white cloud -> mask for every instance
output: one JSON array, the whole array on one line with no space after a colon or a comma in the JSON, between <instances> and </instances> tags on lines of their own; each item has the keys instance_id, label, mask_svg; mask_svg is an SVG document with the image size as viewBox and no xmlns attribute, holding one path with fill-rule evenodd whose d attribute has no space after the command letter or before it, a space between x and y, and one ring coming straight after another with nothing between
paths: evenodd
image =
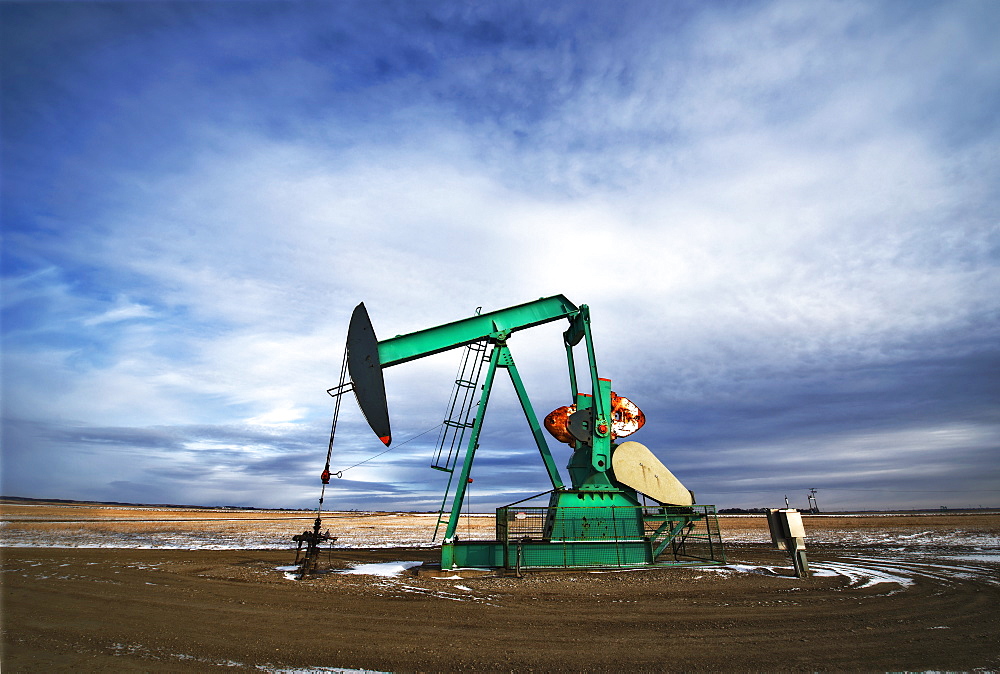
<instances>
[{"instance_id":1,"label":"white cloud","mask_svg":"<svg viewBox=\"0 0 1000 674\"><path fill-rule=\"evenodd\" d=\"M128 301L126 298L120 298L114 307L105 311L99 315L84 319L82 324L89 327L109 323L115 323L132 319L147 318L154 316L153 310L149 307L145 305Z\"/></svg>"},{"instance_id":2,"label":"white cloud","mask_svg":"<svg viewBox=\"0 0 1000 674\"><path fill-rule=\"evenodd\" d=\"M6 328L4 381L8 411L26 418L53 416L99 425L246 424L290 431L327 417L350 312L364 300L381 338L558 293L591 305L601 373L629 383L674 380L678 394L736 396L769 377L896 360L948 346L939 336L955 329L967 335L996 311L1000 282L996 269L995 124L957 144L950 134L964 123L937 89L961 72L959 92L974 97L1000 68L1000 58L974 27L975 13L934 7L898 23L886 8L859 4L765 3L730 12L708 7L676 31L659 15L610 37L592 25L581 29L577 50L539 46L449 56L432 75L402 75L342 93L339 106L384 104L385 116L361 121L337 106L303 112L293 106L265 110L244 98L251 82L213 69L220 91L240 99L236 117L206 113L184 118L185 161L101 166L102 199L69 220L47 214L44 227L60 236L14 238L19 248L47 269L5 285L5 307L38 305L40 319ZM439 420L458 353L387 373L395 425L418 431ZM559 331L554 326L517 335L510 346L542 416L568 395ZM192 102L210 98L185 57L172 74L129 98L119 113L141 127L142 112L190 87ZM260 81L272 95L324 82L324 67L293 59L260 64ZM518 414L503 378L490 413L506 422ZM494 93L487 110L468 110L460 92ZM288 119L283 133L253 122L255 116ZM340 83L351 74L348 63L336 73Z\"/></svg>"}]
</instances>

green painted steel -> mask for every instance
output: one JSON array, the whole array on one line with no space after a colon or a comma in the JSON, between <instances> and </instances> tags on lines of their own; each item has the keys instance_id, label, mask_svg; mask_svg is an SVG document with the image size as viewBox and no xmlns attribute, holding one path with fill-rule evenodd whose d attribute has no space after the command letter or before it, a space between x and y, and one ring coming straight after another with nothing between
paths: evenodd
<instances>
[{"instance_id":1,"label":"green painted steel","mask_svg":"<svg viewBox=\"0 0 1000 674\"><path fill-rule=\"evenodd\" d=\"M453 560L453 566L446 566L442 564L442 568L501 568L505 566L504 559L504 547L501 541L490 541L455 541L443 544L442 550L448 549L448 557Z\"/></svg>"},{"instance_id":2,"label":"green painted steel","mask_svg":"<svg viewBox=\"0 0 1000 674\"><path fill-rule=\"evenodd\" d=\"M482 394L476 416L470 435L470 439L466 450L462 468L457 484L449 520L445 533L444 540L446 544L454 538L470 474L490 395L498 364L505 353L510 356L505 346L497 346L491 353ZM442 568L446 568L444 562L442 558Z\"/></svg>"},{"instance_id":3,"label":"green painted steel","mask_svg":"<svg viewBox=\"0 0 1000 674\"><path fill-rule=\"evenodd\" d=\"M578 307L560 294L424 330L379 341L377 345L381 368L385 368L481 341L491 346L486 375L459 472L456 463L443 467L450 473L437 524L443 524L451 486L455 486L441 550L442 569L461 567L513 568L580 567L624 567L724 562L724 552L713 505L688 507L640 505L636 491L615 481L611 459L616 446L612 440L611 380L599 377L587 304ZM529 506L523 501L497 509L496 539L483 541L459 540L456 533L491 392L498 368L507 370L553 489L540 496L549 496L547 505ZM513 332L566 318L570 325L563 334L569 372L571 399L580 411L591 416L575 417L573 451L567 466L572 487L567 489L561 478L506 341ZM587 373L578 379L572 348L584 341L587 354ZM578 391L578 383L590 382L590 394Z\"/></svg>"},{"instance_id":4,"label":"green painted steel","mask_svg":"<svg viewBox=\"0 0 1000 674\"><path fill-rule=\"evenodd\" d=\"M685 527L690 526L691 521L685 518L680 518L676 520L669 519L664 521L662 525L654 533L654 541L656 536L669 529L669 530L656 547L653 552L654 557L659 556L665 549L669 545L674 541L676 537Z\"/></svg>"},{"instance_id":5,"label":"green painted steel","mask_svg":"<svg viewBox=\"0 0 1000 674\"><path fill-rule=\"evenodd\" d=\"M594 408L594 416L591 443L590 459L593 475L582 484L579 488L608 489L615 489L618 485L612 484L608 472L611 467L611 455L612 451L610 410L611 406L611 381L607 379L601 379L597 377L596 367L593 367L594 389L594 395L592 401ZM590 352L592 358L592 348Z\"/></svg>"},{"instance_id":6,"label":"green painted steel","mask_svg":"<svg viewBox=\"0 0 1000 674\"><path fill-rule=\"evenodd\" d=\"M650 565L721 564L725 559L714 506L701 505L690 507L628 505L631 499L624 494L568 491L552 494L549 507L527 507L522 502L497 509L497 538L504 546L504 567L509 568L600 566L627 567ZM575 501L585 505L567 505Z\"/></svg>"},{"instance_id":7,"label":"green painted steel","mask_svg":"<svg viewBox=\"0 0 1000 674\"><path fill-rule=\"evenodd\" d=\"M610 436L601 437L596 430L598 423L595 418L590 442L576 442L567 467L570 474L573 489L614 490L622 490L622 485L613 482L608 472L611 465L611 445ZM576 400L577 410L582 412L593 408L595 396L578 392ZM610 380L598 379L598 398L606 399L610 408Z\"/></svg>"},{"instance_id":8,"label":"green painted steel","mask_svg":"<svg viewBox=\"0 0 1000 674\"><path fill-rule=\"evenodd\" d=\"M505 335L561 319L575 317L581 310L561 294L511 307L419 331L378 341L379 358L383 368L403 363L445 351L493 336Z\"/></svg>"},{"instance_id":9,"label":"green painted steel","mask_svg":"<svg viewBox=\"0 0 1000 674\"><path fill-rule=\"evenodd\" d=\"M589 308L584 305L581 309L583 331L590 369L591 387L594 397L592 402L594 409L592 443L596 454L607 455L603 458L610 459L611 425L610 380L601 380L597 371L595 351L590 326ZM609 463L602 467L598 467L596 457L593 465L600 473L610 467ZM604 383L607 384L605 393Z\"/></svg>"},{"instance_id":10,"label":"green painted steel","mask_svg":"<svg viewBox=\"0 0 1000 674\"><path fill-rule=\"evenodd\" d=\"M456 489L444 537L446 543L454 538L458 523L480 435L497 369L502 368L507 371L511 379L553 487L558 490L564 487L521 379L509 350L504 343L498 343L493 347L475 419L471 431Z\"/></svg>"}]
</instances>

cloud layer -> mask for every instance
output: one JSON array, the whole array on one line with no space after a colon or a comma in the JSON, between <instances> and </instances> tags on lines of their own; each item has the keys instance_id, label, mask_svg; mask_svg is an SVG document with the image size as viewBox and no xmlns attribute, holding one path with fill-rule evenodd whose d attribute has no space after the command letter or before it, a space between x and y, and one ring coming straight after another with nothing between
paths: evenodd
<instances>
[{"instance_id":1,"label":"cloud layer","mask_svg":"<svg viewBox=\"0 0 1000 674\"><path fill-rule=\"evenodd\" d=\"M556 293L591 306L601 373L644 409L650 422L637 437L708 503L762 507L815 486L829 508L999 505L996 460L1000 443L1000 298L998 203L999 12L993 3L746 3L731 7L688 3L408 4L315 3L90 3L0 4L3 21L3 493L21 496L298 507L315 502L332 404L322 391L336 383L350 310L364 300L382 337L403 333ZM509 386L500 380L477 464L472 505L485 509L546 488L545 476ZM332 489L339 507L437 508L443 484L428 464L434 433L349 471ZM440 423L458 353L392 368L386 373L396 438L403 441ZM568 401L560 325L519 333L510 345L540 416ZM382 451L349 400L337 438L335 462L345 468Z\"/></svg>"}]
</instances>

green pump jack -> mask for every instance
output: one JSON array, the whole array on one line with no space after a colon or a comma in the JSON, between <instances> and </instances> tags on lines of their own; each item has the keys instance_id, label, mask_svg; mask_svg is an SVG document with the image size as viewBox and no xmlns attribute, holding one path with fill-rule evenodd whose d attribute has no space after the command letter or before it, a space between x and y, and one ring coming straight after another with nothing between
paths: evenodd
<instances>
[{"instance_id":1,"label":"green pump jack","mask_svg":"<svg viewBox=\"0 0 1000 674\"><path fill-rule=\"evenodd\" d=\"M437 524L445 526L441 548L441 569L463 568L522 569L572 567L635 567L726 563L714 505L695 505L694 498L648 449L636 442L616 442L637 426L633 422L627 432L609 379L599 377L587 305L577 306L560 294L403 335L378 341L363 302L357 306L351 317L340 384L327 392L337 399L323 480L325 493L341 395L352 390L370 427L388 448L392 442L383 369L465 346L465 353L433 467L450 474ZM492 387L500 369L508 373L548 477L552 490L496 509L496 537L491 540L462 540L456 535ZM572 405L561 409L564 419L557 419L558 433L546 422L547 429L574 449L567 467L571 485L563 483L507 343L515 332L561 320L570 323L563 334ZM579 391L573 348L583 342L586 351L588 392ZM315 527L318 531L323 500L322 494Z\"/></svg>"}]
</instances>

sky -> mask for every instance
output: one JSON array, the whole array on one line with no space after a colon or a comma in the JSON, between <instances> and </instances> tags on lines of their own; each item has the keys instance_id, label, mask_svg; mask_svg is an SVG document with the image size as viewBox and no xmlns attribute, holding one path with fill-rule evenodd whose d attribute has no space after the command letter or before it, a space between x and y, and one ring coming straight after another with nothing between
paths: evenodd
<instances>
[{"instance_id":1,"label":"sky","mask_svg":"<svg viewBox=\"0 0 1000 674\"><path fill-rule=\"evenodd\" d=\"M811 488L822 510L1000 506L1000 5L991 0L940 2L457 2L0 2L2 81L2 495L147 503L306 508L316 505L343 349L351 310L364 301L378 336L391 337L558 293L590 307L599 373L644 411L648 423L636 435L704 503L732 507L803 507ZM349 395L343 399L334 447L328 509L437 510L447 476L429 468L461 353L452 351L384 370L394 441L386 454ZM481 513L550 488L509 380L499 377L473 468L468 508ZM509 345L538 416L570 402L561 322L514 334ZM549 445L565 480L569 449L552 439Z\"/></svg>"}]
</instances>

